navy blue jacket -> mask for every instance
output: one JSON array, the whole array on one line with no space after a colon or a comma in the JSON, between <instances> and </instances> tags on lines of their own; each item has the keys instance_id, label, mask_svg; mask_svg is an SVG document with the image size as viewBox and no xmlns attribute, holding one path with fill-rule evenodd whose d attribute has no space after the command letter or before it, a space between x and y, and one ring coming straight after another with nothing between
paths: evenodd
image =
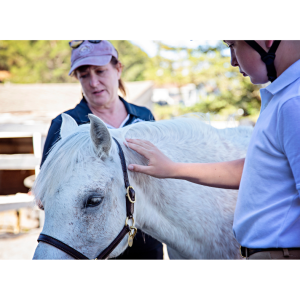
<instances>
[{"instance_id":1,"label":"navy blue jacket","mask_svg":"<svg viewBox=\"0 0 300 300\"><path fill-rule=\"evenodd\" d=\"M134 240L133 246L129 248L120 256L116 259L162 259L163 255L162 244L150 236L138 230ZM126 102L122 97L119 97L124 104L127 112L129 115L129 120L123 125L125 126L142 121L151 121L155 120L154 117L149 109ZM60 115L53 119L45 142L41 164L42 165L46 158L49 151L54 144L60 137L60 129L62 122L62 117ZM87 104L86 100L83 98L79 104L73 109L67 111L64 113L68 114L80 125L91 122L90 121L87 115L92 113Z\"/></svg>"}]
</instances>

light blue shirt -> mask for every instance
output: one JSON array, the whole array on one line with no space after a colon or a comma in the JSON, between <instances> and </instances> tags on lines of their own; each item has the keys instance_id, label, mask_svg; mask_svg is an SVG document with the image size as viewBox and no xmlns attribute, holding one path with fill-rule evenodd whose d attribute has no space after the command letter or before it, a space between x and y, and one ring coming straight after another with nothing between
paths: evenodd
<instances>
[{"instance_id":1,"label":"light blue shirt","mask_svg":"<svg viewBox=\"0 0 300 300\"><path fill-rule=\"evenodd\" d=\"M284 72L271 84L260 91L262 103L260 115L254 129L247 153L244 166L234 218L233 229L236 239L242 246L250 248L277 248L300 247L300 200L299 196L300 184L300 59Z\"/></svg>"}]
</instances>

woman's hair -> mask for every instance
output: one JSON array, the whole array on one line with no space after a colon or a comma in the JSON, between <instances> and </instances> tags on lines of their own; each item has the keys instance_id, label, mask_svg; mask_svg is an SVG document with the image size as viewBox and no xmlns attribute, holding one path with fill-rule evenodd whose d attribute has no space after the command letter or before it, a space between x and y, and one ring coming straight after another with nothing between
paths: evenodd
<instances>
[{"instance_id":1,"label":"woman's hair","mask_svg":"<svg viewBox=\"0 0 300 300\"><path fill-rule=\"evenodd\" d=\"M120 78L118 82L119 84L119 90L122 92L123 96L126 96L126 93L125 86L121 78ZM112 57L112 58L110 62L115 68L119 62L120 63L122 70L124 66L122 64L118 59L113 56Z\"/></svg>"},{"instance_id":2,"label":"woman's hair","mask_svg":"<svg viewBox=\"0 0 300 300\"><path fill-rule=\"evenodd\" d=\"M126 95L126 91L125 86L121 78L118 81L118 85L119 89L122 93L125 98ZM118 59L113 56L110 62L112 65L113 67L114 65L115 69L119 62L122 69L123 69L124 66L122 64ZM87 66L81 66L74 70L73 75L75 77L78 79L77 75L77 71L82 71L88 68Z\"/></svg>"}]
</instances>

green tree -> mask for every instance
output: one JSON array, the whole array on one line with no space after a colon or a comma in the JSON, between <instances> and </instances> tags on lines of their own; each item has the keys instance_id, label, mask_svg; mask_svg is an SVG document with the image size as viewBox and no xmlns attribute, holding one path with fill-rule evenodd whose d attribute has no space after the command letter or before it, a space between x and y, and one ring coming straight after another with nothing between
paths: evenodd
<instances>
[{"instance_id":1,"label":"green tree","mask_svg":"<svg viewBox=\"0 0 300 300\"><path fill-rule=\"evenodd\" d=\"M70 65L70 50L66 41L32 40L25 40L23 41L0 41L0 68L7 70L11 73L10 81L14 83L44 83L67 82L75 82L75 79L68 76L68 73Z\"/></svg>"},{"instance_id":2,"label":"green tree","mask_svg":"<svg viewBox=\"0 0 300 300\"><path fill-rule=\"evenodd\" d=\"M120 60L124 66L122 77L125 81L138 81L147 80L145 73L145 68L146 64L150 61L150 59L147 54L143 51L137 46L133 44L126 40L112 40L110 41L117 50L119 55Z\"/></svg>"},{"instance_id":3,"label":"green tree","mask_svg":"<svg viewBox=\"0 0 300 300\"><path fill-rule=\"evenodd\" d=\"M158 51L157 55L151 58L137 46L126 40L113 40L112 43L119 52L119 57L124 66L122 77L126 81L153 80L158 87L170 84L180 87L193 82L202 93L197 104L191 107L174 108L173 115L191 112L214 112L220 114L232 114L242 107L245 116L258 114L260 107L258 86L251 85L249 78L245 78L240 74L238 69L231 66L229 57L222 54L226 46L221 42L214 47L206 46L200 46L196 49L184 47L172 47L157 41ZM70 65L71 50L67 41L30 40L22 41L0 41L0 70L10 71L10 81L14 83L45 83L76 82L75 78L68 76ZM166 52L173 54L178 58L166 58ZM162 115L173 110L168 108Z\"/></svg>"},{"instance_id":4,"label":"green tree","mask_svg":"<svg viewBox=\"0 0 300 300\"><path fill-rule=\"evenodd\" d=\"M8 70L11 74L10 81L14 83L53 83L76 82L75 78L67 76L70 68L71 50L67 41L59 40L40 40L36 41L32 40L26 40L22 41L0 41L0 70ZM123 75L124 81L130 81L145 80L144 72L146 63L149 58L146 53L136 46L125 40L126 41L111 41L118 51L121 60L124 65Z\"/></svg>"},{"instance_id":5,"label":"green tree","mask_svg":"<svg viewBox=\"0 0 300 300\"><path fill-rule=\"evenodd\" d=\"M226 115L236 113L238 109L243 109L245 116L258 114L260 107L260 99L259 90L260 86L256 86L251 83L249 79L244 77L239 73L239 69L231 66L230 61L230 57L224 55L223 52L226 47L224 43L220 42L215 47L205 46L199 46L198 49L171 47L158 42L158 55L152 59L152 66L146 74L160 86L167 84L173 84L179 87L189 83L194 83L201 92L201 95L198 103L191 107L181 107L179 113L200 112L211 112ZM181 58L174 60L167 59L161 56L162 51L172 52L171 58L175 54ZM178 108L174 108L175 112L171 114L176 115L178 112Z\"/></svg>"}]
</instances>

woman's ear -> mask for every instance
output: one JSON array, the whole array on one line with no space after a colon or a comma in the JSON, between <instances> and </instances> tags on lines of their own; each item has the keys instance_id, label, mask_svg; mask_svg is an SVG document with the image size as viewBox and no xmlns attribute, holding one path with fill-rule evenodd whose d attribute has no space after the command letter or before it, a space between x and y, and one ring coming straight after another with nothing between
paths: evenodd
<instances>
[{"instance_id":1,"label":"woman's ear","mask_svg":"<svg viewBox=\"0 0 300 300\"><path fill-rule=\"evenodd\" d=\"M116 67L118 74L118 79L122 78L121 77L123 66L120 61L119 63L118 61L118 65L117 63Z\"/></svg>"}]
</instances>

